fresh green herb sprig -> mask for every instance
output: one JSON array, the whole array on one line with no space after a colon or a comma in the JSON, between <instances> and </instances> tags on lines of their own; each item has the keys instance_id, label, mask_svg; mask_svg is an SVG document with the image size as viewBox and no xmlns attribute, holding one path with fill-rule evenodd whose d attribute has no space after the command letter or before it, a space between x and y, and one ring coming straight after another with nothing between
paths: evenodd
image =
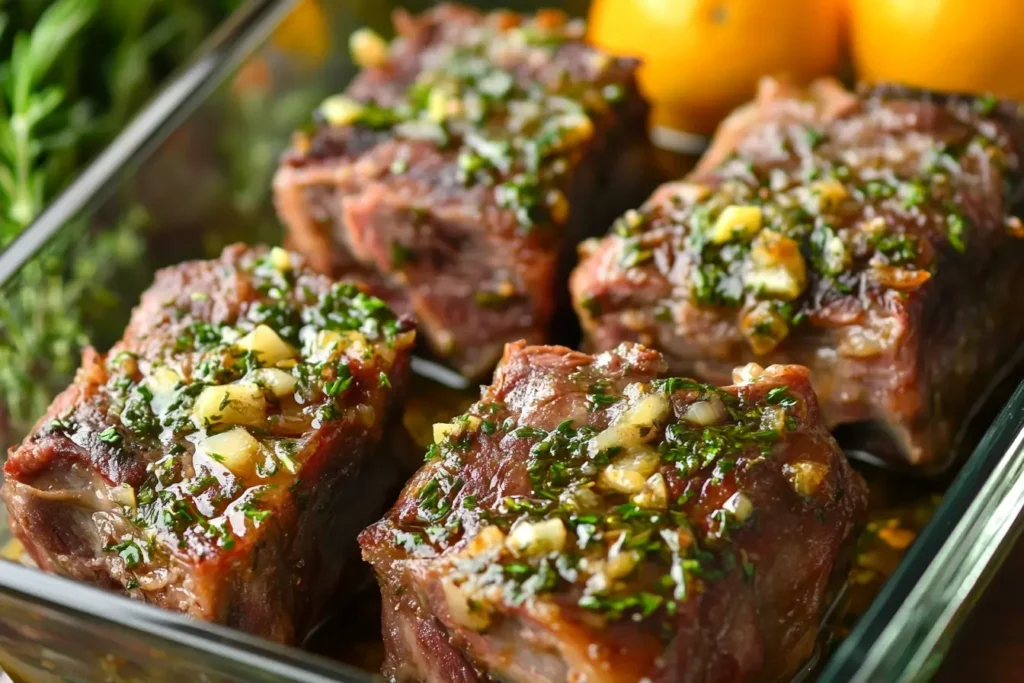
<instances>
[{"instance_id":1,"label":"fresh green herb sprig","mask_svg":"<svg viewBox=\"0 0 1024 683\"><path fill-rule=\"evenodd\" d=\"M119 2L95 0L24 0L0 5L0 55L10 55L0 66L0 250L23 231L81 168L119 132L169 72L185 60L212 28L239 4L239 0ZM126 212L116 225L93 237L80 229L66 229L8 285L0 299L0 441L7 446L23 433L56 392L69 380L90 337L106 332L93 328L110 308L121 303L107 283L124 265L138 263L143 247L139 232L149 219L140 207Z\"/></svg>"},{"instance_id":2,"label":"fresh green herb sprig","mask_svg":"<svg viewBox=\"0 0 1024 683\"><path fill-rule=\"evenodd\" d=\"M77 229L61 236L22 270L0 298L0 440L8 445L27 429L35 418L44 412L52 397L63 388L80 362L80 349L90 342L85 331L89 325L86 315L99 317L117 303L116 295L105 285L122 265L138 260L143 249L139 232L149 217L141 209L128 213L115 229L90 238L83 238ZM73 249L74 259L66 259Z\"/></svg>"},{"instance_id":3,"label":"fresh green herb sprig","mask_svg":"<svg viewBox=\"0 0 1024 683\"><path fill-rule=\"evenodd\" d=\"M3 65L0 105L0 207L3 211L0 226L0 245L6 244L34 219L57 183L63 179L58 167L68 162L69 151L83 133L81 111L68 104L66 87L48 81L49 73L65 52L69 43L85 26L96 11L97 0L61 0L46 8L31 33L20 32L13 38L9 61ZM0 15L0 27L5 28L11 23L7 13Z\"/></svg>"}]
</instances>

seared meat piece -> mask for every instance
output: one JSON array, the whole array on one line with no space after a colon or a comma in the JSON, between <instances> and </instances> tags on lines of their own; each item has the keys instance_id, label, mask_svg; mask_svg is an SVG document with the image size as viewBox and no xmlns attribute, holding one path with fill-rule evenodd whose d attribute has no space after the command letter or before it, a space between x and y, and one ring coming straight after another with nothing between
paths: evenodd
<instances>
[{"instance_id":1,"label":"seared meat piece","mask_svg":"<svg viewBox=\"0 0 1024 683\"><path fill-rule=\"evenodd\" d=\"M299 134L294 148L286 155L275 179L276 206L289 231L289 243L321 271L361 276L398 311L414 313L431 350L468 376L478 376L494 367L507 340L545 341L555 310L565 310L560 322L574 321L567 296L557 285L568 277L577 243L585 236L599 234L616 215L642 201L654 184L637 180L652 168L622 177L622 164L645 156L647 107L635 88L635 60L613 58L581 42L582 25L550 10L528 18L504 11L486 15L456 5L442 5L416 18L398 12L395 21L399 37L388 47L361 33L353 42L365 67L343 95L330 98L318 109L314 131Z\"/></svg>"},{"instance_id":2,"label":"seared meat piece","mask_svg":"<svg viewBox=\"0 0 1024 683\"><path fill-rule=\"evenodd\" d=\"M612 348L624 340L635 340L661 348L674 370L717 383L742 361L808 365L829 426L874 419L887 423L904 453L893 457L924 470L938 470L948 464L955 435L973 401L1024 338L1024 316L1016 315L1016 273L1024 258L1020 221L1010 216L1019 188L1023 131L1017 105L882 87L855 95L824 81L801 94L767 81L757 102L740 110L723 124L708 155L687 179L662 186L639 211L626 212L608 237L587 244L570 284L575 305L594 349Z\"/></svg>"},{"instance_id":3,"label":"seared meat piece","mask_svg":"<svg viewBox=\"0 0 1024 683\"><path fill-rule=\"evenodd\" d=\"M685 379L657 379L667 368L659 353L629 343L597 356L552 346L530 347L521 342L508 346L493 383L465 415L437 426L427 462L386 517L359 536L364 558L375 567L384 597L385 673L401 681L455 681L720 682L771 680L793 671L812 651L832 577L841 577L843 552L866 505L866 489L822 423L805 367L750 365L737 370L738 385L720 389Z\"/></svg>"},{"instance_id":4,"label":"seared meat piece","mask_svg":"<svg viewBox=\"0 0 1024 683\"><path fill-rule=\"evenodd\" d=\"M8 508L12 530L42 569L124 592L131 597L282 641L295 641L318 622L340 582L359 566L355 535L385 509L400 485L384 439L394 427L414 336L411 325L352 283L333 283L281 249L251 249L229 246L218 260L190 262L162 270L137 307L121 341L105 356L88 348L75 381L55 401L27 439L9 454L1 494Z\"/></svg>"}]
</instances>

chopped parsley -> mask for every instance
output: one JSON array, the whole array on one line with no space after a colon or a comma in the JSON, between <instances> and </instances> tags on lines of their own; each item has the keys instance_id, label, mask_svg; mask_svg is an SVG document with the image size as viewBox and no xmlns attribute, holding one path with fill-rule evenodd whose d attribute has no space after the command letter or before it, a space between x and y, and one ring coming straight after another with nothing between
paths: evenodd
<instances>
[{"instance_id":1,"label":"chopped parsley","mask_svg":"<svg viewBox=\"0 0 1024 683\"><path fill-rule=\"evenodd\" d=\"M622 398L615 394L607 393L608 386L606 382L599 382L591 386L587 396L589 409L592 411L606 408L618 402Z\"/></svg>"},{"instance_id":2,"label":"chopped parsley","mask_svg":"<svg viewBox=\"0 0 1024 683\"><path fill-rule=\"evenodd\" d=\"M506 406L483 400L453 423L459 425L427 449L428 476L415 493L415 513L394 521L394 544L412 554L432 557L459 543L465 529L496 525L506 540L483 555L457 560L455 568L467 581L499 586L501 599L511 605L576 586L578 607L610 619L660 619L671 616L702 582L717 581L734 572L751 581L752 566L734 546L736 534L746 526L750 506L706 511L707 529L701 516L689 517L695 498L704 485L724 485L746 468L771 457L780 432L763 427L782 412L793 421L786 429L799 428L789 412L799 401L785 386L774 387L758 396L734 393L686 378L655 379L638 394L636 385L629 391L587 367L574 371L568 379L586 397L587 423L567 419L549 429L508 417L501 423L503 448L516 449L528 484L511 495L485 499L479 481L470 485L459 475L471 462L464 444L479 444L456 435L488 434L499 427L494 419ZM662 417L639 432L645 440L643 446L594 448L595 439L606 438L604 407L626 403L623 414L659 393L690 402L705 401L721 405L720 421L698 425L681 418ZM624 492L607 473L638 456L644 460L641 488ZM540 552L508 552L510 545L541 542L536 539L554 538L553 545ZM669 477L694 479L673 497L665 482ZM599 580L594 567L615 566L615 580ZM635 570L641 564L661 568L659 573ZM522 525L531 525L532 533L520 534Z\"/></svg>"},{"instance_id":3,"label":"chopped parsley","mask_svg":"<svg viewBox=\"0 0 1024 683\"><path fill-rule=\"evenodd\" d=\"M454 178L460 184L490 187L497 205L511 212L520 232L526 234L563 224L569 208L560 188L566 184L579 150L595 135L594 118L627 97L623 86L613 80L616 71L604 68L600 74L577 75L573 70L564 70L562 79L524 80L506 58L515 52L529 56L524 50L553 51L573 37L558 26L542 27L528 24L505 28L484 24L470 42L446 47L438 52L435 61L416 75L392 107L354 101L339 95L326 99L315 118L321 124L389 130L393 136L427 142L452 152L456 160ZM402 159L391 162L391 173L404 173L409 164ZM393 268L408 262L404 254L392 253Z\"/></svg>"},{"instance_id":4,"label":"chopped parsley","mask_svg":"<svg viewBox=\"0 0 1024 683\"><path fill-rule=\"evenodd\" d=\"M108 552L115 552L124 561L126 568L132 569L136 568L145 561L145 554L139 545L134 540L128 539L107 547Z\"/></svg>"},{"instance_id":5,"label":"chopped parsley","mask_svg":"<svg viewBox=\"0 0 1024 683\"><path fill-rule=\"evenodd\" d=\"M108 427L97 435L97 438L104 443L113 444L119 444L122 440L121 434L113 427Z\"/></svg>"},{"instance_id":6,"label":"chopped parsley","mask_svg":"<svg viewBox=\"0 0 1024 683\"><path fill-rule=\"evenodd\" d=\"M968 222L963 216L957 213L949 213L946 218L947 234L948 241L951 247L961 254L966 253L968 232Z\"/></svg>"},{"instance_id":7,"label":"chopped parsley","mask_svg":"<svg viewBox=\"0 0 1024 683\"><path fill-rule=\"evenodd\" d=\"M626 242L622 252L621 263L622 267L627 269L635 267L653 259L653 252L649 249L642 246L637 240L633 239Z\"/></svg>"},{"instance_id":8,"label":"chopped parsley","mask_svg":"<svg viewBox=\"0 0 1024 683\"><path fill-rule=\"evenodd\" d=\"M811 127L807 127L803 129L803 134L804 140L810 149L815 149L823 143L826 139L826 134L823 132Z\"/></svg>"},{"instance_id":9,"label":"chopped parsley","mask_svg":"<svg viewBox=\"0 0 1024 683\"><path fill-rule=\"evenodd\" d=\"M973 99L973 110L984 117L993 113L998 105L998 100L993 94L986 94Z\"/></svg>"},{"instance_id":10,"label":"chopped parsley","mask_svg":"<svg viewBox=\"0 0 1024 683\"><path fill-rule=\"evenodd\" d=\"M125 349L108 359L109 376L96 401L48 423L47 430L69 434L89 431L99 443L118 448L119 459L139 453L153 454L142 481L133 486L134 504L120 501L132 538L153 538L148 544L126 539L108 546L131 569L169 552L165 545L207 553L214 549L233 550L238 541L226 517L237 508L255 529L268 521L273 511L258 500L266 487L286 484L297 505L302 505L298 457L306 439L282 435L294 431L293 424L317 426L344 413L356 371L370 373L382 390L390 387L388 376L403 326L385 303L348 282L322 286L315 292L308 273L301 273L290 257L272 252L265 256L244 253L239 261L187 265L209 271L190 280L209 284L200 293L208 297L185 296L164 301L165 316L156 320L169 329L149 331L143 354ZM250 300L238 310L238 317L213 323L199 318L192 301L225 299L229 304L241 284ZM262 489L247 488L231 467L249 452L255 474L268 482ZM193 456L197 451L226 466L215 474ZM96 415L95 406L105 411L102 422ZM226 451L209 440L217 438Z\"/></svg>"},{"instance_id":11,"label":"chopped parsley","mask_svg":"<svg viewBox=\"0 0 1024 683\"><path fill-rule=\"evenodd\" d=\"M769 404L778 405L785 407L791 407L797 405L797 400L789 391L788 387L780 386L769 390L766 395L766 400Z\"/></svg>"},{"instance_id":12,"label":"chopped parsley","mask_svg":"<svg viewBox=\"0 0 1024 683\"><path fill-rule=\"evenodd\" d=\"M340 366L339 369L338 377L326 384L324 390L327 396L333 397L343 393L349 388L353 380L348 371L347 366Z\"/></svg>"},{"instance_id":13,"label":"chopped parsley","mask_svg":"<svg viewBox=\"0 0 1024 683\"><path fill-rule=\"evenodd\" d=\"M824 122L811 127L785 126L749 149L741 147L698 178L678 183L678 190L622 215L613 225L608 243L619 246L619 269L645 268L657 271L652 287L668 290L668 302L635 304L655 315L654 327L671 326L678 301L703 309L716 324L733 323L757 355L789 339L797 321L835 305L835 296L845 297L849 305L871 306L876 299L860 295L864 287L903 289L920 284L944 265L941 250L967 254L972 227L962 207L982 173L1005 174L1006 160L1012 153L1005 140L994 140L989 124L965 113L962 98L934 104L947 109L967 129L955 135L929 127L913 129L920 142L895 144L900 154L891 161L870 145L855 155L848 145L825 144L834 127ZM592 290L578 293L574 302L581 312L593 318L600 315ZM974 112L988 117L999 104L993 96L973 99ZM921 272L917 279L899 276L908 269ZM637 329L630 337L651 333L649 329ZM626 302L615 305L615 313L622 315ZM679 293L680 284L689 289L689 296Z\"/></svg>"},{"instance_id":14,"label":"chopped parsley","mask_svg":"<svg viewBox=\"0 0 1024 683\"><path fill-rule=\"evenodd\" d=\"M917 260L919 253L917 239L911 235L895 233L884 233L875 240L875 247L879 253L884 254L891 265L904 265L913 263Z\"/></svg>"}]
</instances>

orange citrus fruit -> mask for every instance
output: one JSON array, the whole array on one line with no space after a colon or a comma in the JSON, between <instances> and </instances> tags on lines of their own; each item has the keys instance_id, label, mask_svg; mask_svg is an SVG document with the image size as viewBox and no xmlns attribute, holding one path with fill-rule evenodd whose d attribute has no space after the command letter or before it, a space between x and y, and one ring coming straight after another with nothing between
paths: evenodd
<instances>
[{"instance_id":1,"label":"orange citrus fruit","mask_svg":"<svg viewBox=\"0 0 1024 683\"><path fill-rule=\"evenodd\" d=\"M319 0L300 0L285 17L275 30L272 37L272 43L278 49L312 65L317 65L323 61L331 47L331 42L328 30L330 23Z\"/></svg>"},{"instance_id":2,"label":"orange citrus fruit","mask_svg":"<svg viewBox=\"0 0 1024 683\"><path fill-rule=\"evenodd\" d=\"M1024 26L1024 0L851 0L850 5L853 56L859 77L867 82L889 81L938 90L975 93L989 92L1005 97L1024 100L1024 41L1020 36Z\"/></svg>"},{"instance_id":3,"label":"orange citrus fruit","mask_svg":"<svg viewBox=\"0 0 1024 683\"><path fill-rule=\"evenodd\" d=\"M840 0L595 0L590 11L588 35L594 43L616 54L636 56L644 61L639 73L640 86L654 105L654 123L692 132L709 133L725 114L754 95L759 78L766 75L786 75L798 83L836 71L840 54Z\"/></svg>"}]
</instances>

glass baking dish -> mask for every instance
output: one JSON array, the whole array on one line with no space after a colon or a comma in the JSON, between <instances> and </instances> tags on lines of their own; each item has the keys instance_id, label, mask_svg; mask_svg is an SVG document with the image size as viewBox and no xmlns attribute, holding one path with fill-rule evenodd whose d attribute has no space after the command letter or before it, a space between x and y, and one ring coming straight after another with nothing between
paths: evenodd
<instances>
[{"instance_id":1,"label":"glass baking dish","mask_svg":"<svg viewBox=\"0 0 1024 683\"><path fill-rule=\"evenodd\" d=\"M186 259L211 256L233 241L280 243L281 231L270 201L269 182L278 154L320 100L341 89L354 72L346 47L348 33L363 24L387 33L390 11L398 3L414 12L433 4L422 0L397 3L381 0L253 0L236 14L122 134L38 220L0 256L0 439L5 447L15 443L72 375L82 346L89 343L103 349L119 337L131 307L158 267ZM922 680L935 671L954 632L1018 535L1024 506L1024 388L1009 395L1021 373L1009 370L958 446L962 464L957 474L922 483L862 467L876 493L878 520L894 509L908 517L917 539L874 586L860 609L849 609L823 635L818 655L800 678L833 682ZM281 646L211 624L201 623L18 564L0 560L0 665L15 681L372 681L373 644L369 633L329 633L314 638L317 653ZM493 0L470 4L525 10L558 4L574 15L585 12L587 0L534 2ZM459 385L451 373L420 362L420 386L431 392L451 391L430 382ZM667 175L679 175L694 159L667 153L659 160ZM10 544L0 508L0 554L18 560L17 546ZM362 606L346 605L342 617L358 621Z\"/></svg>"}]
</instances>

